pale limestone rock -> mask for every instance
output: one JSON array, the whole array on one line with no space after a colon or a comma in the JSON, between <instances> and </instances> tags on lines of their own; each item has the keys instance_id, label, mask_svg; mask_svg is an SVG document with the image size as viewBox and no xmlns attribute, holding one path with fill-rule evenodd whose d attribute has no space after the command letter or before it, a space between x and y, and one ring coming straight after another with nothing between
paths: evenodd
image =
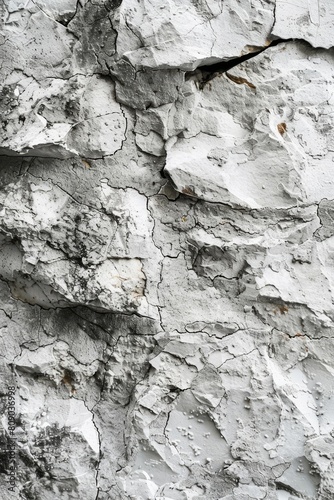
<instances>
[{"instance_id":1,"label":"pale limestone rock","mask_svg":"<svg viewBox=\"0 0 334 500\"><path fill-rule=\"evenodd\" d=\"M331 199L334 194L334 187L332 182L333 158L331 137L323 134L324 127L331 127L331 116L326 111L332 97L332 55L311 49L302 44L290 42L268 50L256 58L242 64L224 75L218 76L208 83L202 91L193 85L194 99L185 98L183 102L168 113L170 126L165 132L166 138L171 137L166 146L167 154L166 169L178 190L186 194L212 202L221 202L253 208L276 206L280 208L293 206L300 202L319 202L324 198ZM319 72L319 60L320 52L323 62ZM247 108L240 104L247 100ZM258 72L259 65L264 71Z\"/></svg>"},{"instance_id":2,"label":"pale limestone rock","mask_svg":"<svg viewBox=\"0 0 334 500\"><path fill-rule=\"evenodd\" d=\"M0 487L4 500L13 499L9 460L12 434L16 443L15 495L20 499L145 500L331 500L334 493L333 305L334 301L333 246L334 193L332 2L197 0L158 2L126 0L5 0L0 6L0 113L0 269L1 415Z\"/></svg>"},{"instance_id":3,"label":"pale limestone rock","mask_svg":"<svg viewBox=\"0 0 334 500\"><path fill-rule=\"evenodd\" d=\"M126 122L119 105L113 98L114 88L113 83L102 77L94 76L90 77L76 76L68 80L54 79L50 82L45 80L40 83L26 77L18 71L14 82L13 78L10 89L16 97L14 109L9 112L5 110L5 118L9 122L4 133L6 136L2 143L2 151L10 154L17 153L41 156L51 156L68 157L77 155L88 158L94 158L114 154L122 145L122 141L125 140ZM90 132L95 129L100 130L97 138ZM33 108L30 101L34 103Z\"/></svg>"},{"instance_id":4,"label":"pale limestone rock","mask_svg":"<svg viewBox=\"0 0 334 500\"><path fill-rule=\"evenodd\" d=\"M147 135L140 134L136 134L136 144L140 150L146 152L155 156L164 156L165 151L164 146L164 142L162 138L154 131L150 131Z\"/></svg>"},{"instance_id":5,"label":"pale limestone rock","mask_svg":"<svg viewBox=\"0 0 334 500\"><path fill-rule=\"evenodd\" d=\"M152 223L146 208L146 199L134 190L121 191L112 189L102 182L100 198L104 211L100 211L88 205L82 205L56 185L33 178L31 183L23 182L9 188L9 194L3 192L3 200L1 218L7 236L1 238L3 256L1 274L9 283L16 297L34 304L46 306L60 306L86 304L101 309L120 311L139 311L149 315L148 305L144 295L145 276L140 258L149 258L149 234ZM29 281L23 286L22 273L31 275ZM9 234L18 240L17 246L10 241ZM153 258L155 247L151 242Z\"/></svg>"},{"instance_id":6,"label":"pale limestone rock","mask_svg":"<svg viewBox=\"0 0 334 500\"><path fill-rule=\"evenodd\" d=\"M220 0L200 1L193 2L189 0L184 1L176 0L167 3L163 2L151 2L146 0L138 4L128 0L124 0L120 6L116 28L119 34L117 40L117 52L126 58L134 67L163 68L170 68L174 67L189 70L193 69L200 65L209 64L239 56L253 51L268 44L274 19L274 2L252 1L246 1L243 6L239 7L238 2L233 0L226 2Z\"/></svg>"},{"instance_id":7,"label":"pale limestone rock","mask_svg":"<svg viewBox=\"0 0 334 500\"><path fill-rule=\"evenodd\" d=\"M276 0L275 15L275 21L272 32L274 35L284 39L296 38L305 40L315 47L330 48L334 46L334 37L333 33L334 23L334 6L331 0L322 0L311 2L312 1L303 2L299 0L289 0L289 3L284 0Z\"/></svg>"}]
</instances>

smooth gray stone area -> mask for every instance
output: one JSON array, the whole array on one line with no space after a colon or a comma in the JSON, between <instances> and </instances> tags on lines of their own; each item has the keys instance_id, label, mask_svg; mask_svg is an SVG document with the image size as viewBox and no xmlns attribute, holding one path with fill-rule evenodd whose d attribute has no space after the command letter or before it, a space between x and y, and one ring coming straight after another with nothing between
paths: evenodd
<instances>
[{"instance_id":1,"label":"smooth gray stone area","mask_svg":"<svg viewBox=\"0 0 334 500\"><path fill-rule=\"evenodd\" d=\"M334 1L325 0L1 0L0 11L0 498L9 500L334 500Z\"/></svg>"}]
</instances>

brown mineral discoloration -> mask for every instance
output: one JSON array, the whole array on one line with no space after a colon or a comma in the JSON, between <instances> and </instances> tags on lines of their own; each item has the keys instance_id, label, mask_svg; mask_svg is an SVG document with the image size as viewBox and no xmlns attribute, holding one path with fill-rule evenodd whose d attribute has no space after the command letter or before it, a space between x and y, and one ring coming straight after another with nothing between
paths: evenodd
<instances>
[{"instance_id":1,"label":"brown mineral discoloration","mask_svg":"<svg viewBox=\"0 0 334 500\"><path fill-rule=\"evenodd\" d=\"M76 391L74 385L74 380L72 372L69 370L65 369L64 372L61 382L68 387L69 390L72 395L75 394Z\"/></svg>"},{"instance_id":2,"label":"brown mineral discoloration","mask_svg":"<svg viewBox=\"0 0 334 500\"><path fill-rule=\"evenodd\" d=\"M255 90L256 88L256 86L252 83L247 80L247 79L233 75L227 72L226 71L226 76L232 81L237 84L243 84L247 85L250 88Z\"/></svg>"},{"instance_id":3,"label":"brown mineral discoloration","mask_svg":"<svg viewBox=\"0 0 334 500\"><path fill-rule=\"evenodd\" d=\"M289 310L288 306L285 304L281 304L283 305L279 305L276 309L275 307L274 312L276 314L280 313L278 314L287 314L287 313Z\"/></svg>"},{"instance_id":4,"label":"brown mineral discoloration","mask_svg":"<svg viewBox=\"0 0 334 500\"><path fill-rule=\"evenodd\" d=\"M277 125L278 132L283 136L286 131L287 131L287 127L286 123L282 122Z\"/></svg>"},{"instance_id":5,"label":"brown mineral discoloration","mask_svg":"<svg viewBox=\"0 0 334 500\"><path fill-rule=\"evenodd\" d=\"M85 168L90 169L91 167L91 162L90 164L87 160L82 158L81 160Z\"/></svg>"},{"instance_id":6,"label":"brown mineral discoloration","mask_svg":"<svg viewBox=\"0 0 334 500\"><path fill-rule=\"evenodd\" d=\"M182 193L189 196L196 196L196 194L192 187L188 186L186 186L182 189Z\"/></svg>"}]
</instances>

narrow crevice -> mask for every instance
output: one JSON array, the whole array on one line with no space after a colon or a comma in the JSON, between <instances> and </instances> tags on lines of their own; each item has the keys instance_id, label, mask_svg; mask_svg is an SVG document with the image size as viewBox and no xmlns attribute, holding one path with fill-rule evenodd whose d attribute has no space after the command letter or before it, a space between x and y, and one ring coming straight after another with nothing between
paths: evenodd
<instances>
[{"instance_id":1,"label":"narrow crevice","mask_svg":"<svg viewBox=\"0 0 334 500\"><path fill-rule=\"evenodd\" d=\"M295 496L295 497L303 499L303 496L296 490L292 487L291 486L279 481L276 481L275 483L277 488L278 490L278 488L290 494Z\"/></svg>"},{"instance_id":2,"label":"narrow crevice","mask_svg":"<svg viewBox=\"0 0 334 500\"><path fill-rule=\"evenodd\" d=\"M227 61L223 61L209 65L198 66L196 70L186 72L185 77L186 80L190 79L192 76L197 75L201 72L200 84L200 88L203 89L207 83L218 75L226 73L233 68L248 60L258 56L258 55L271 48L283 43L292 41L292 39L274 39L269 45L258 50L244 55L236 58L231 59Z\"/></svg>"}]
</instances>

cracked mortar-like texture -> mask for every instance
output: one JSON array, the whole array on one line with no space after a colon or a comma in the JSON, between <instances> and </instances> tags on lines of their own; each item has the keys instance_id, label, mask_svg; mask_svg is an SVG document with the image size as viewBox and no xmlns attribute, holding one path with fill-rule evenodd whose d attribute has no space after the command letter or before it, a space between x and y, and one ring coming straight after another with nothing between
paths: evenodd
<instances>
[{"instance_id":1,"label":"cracked mortar-like texture","mask_svg":"<svg viewBox=\"0 0 334 500\"><path fill-rule=\"evenodd\" d=\"M0 7L0 340L0 487L2 500L45 500L334 500L334 135L334 4L332 0L169 0L2 0ZM8 410L11 392L15 392L15 430ZM15 462L7 451L15 440Z\"/></svg>"}]
</instances>

